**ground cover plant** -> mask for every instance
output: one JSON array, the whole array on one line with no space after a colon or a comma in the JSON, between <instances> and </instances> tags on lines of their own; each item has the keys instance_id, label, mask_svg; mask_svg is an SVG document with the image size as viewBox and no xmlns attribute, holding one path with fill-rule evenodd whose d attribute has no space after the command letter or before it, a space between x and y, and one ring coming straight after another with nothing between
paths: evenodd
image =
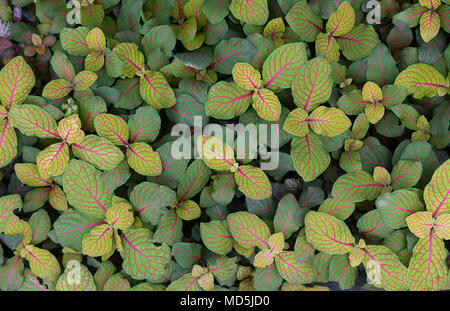
<instances>
[{"instance_id":1,"label":"ground cover plant","mask_svg":"<svg viewBox=\"0 0 450 311\"><path fill-rule=\"evenodd\" d=\"M450 235L450 162L448 154L450 111L450 3L446 0L253 0L0 0L0 289L4 291L204 291L217 290L270 291L383 290L437 291L450 289L448 250Z\"/></svg>"}]
</instances>

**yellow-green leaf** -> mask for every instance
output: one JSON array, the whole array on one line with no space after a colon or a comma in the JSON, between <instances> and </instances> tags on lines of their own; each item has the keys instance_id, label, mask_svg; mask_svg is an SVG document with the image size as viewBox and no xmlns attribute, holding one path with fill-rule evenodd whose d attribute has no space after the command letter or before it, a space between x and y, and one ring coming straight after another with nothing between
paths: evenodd
<instances>
[{"instance_id":1,"label":"yellow-green leaf","mask_svg":"<svg viewBox=\"0 0 450 311\"><path fill-rule=\"evenodd\" d=\"M17 56L9 61L0 71L0 101L6 108L10 108L14 104L20 104L24 102L31 90L35 84L35 76L32 69L26 62L22 56Z\"/></svg>"},{"instance_id":2,"label":"yellow-green leaf","mask_svg":"<svg viewBox=\"0 0 450 311\"><path fill-rule=\"evenodd\" d=\"M253 99L253 107L259 116L263 119L269 121L277 121L281 114L281 105L279 100L276 94L272 91L268 89L260 89L253 93L252 97Z\"/></svg>"},{"instance_id":3,"label":"yellow-green leaf","mask_svg":"<svg viewBox=\"0 0 450 311\"><path fill-rule=\"evenodd\" d=\"M408 66L407 68L400 72L395 81L395 85L400 85L404 87L408 90L408 93L413 95L413 97L419 99L425 97L434 97L438 95L438 89L444 87L446 83L445 77L435 68L427 64L422 63L419 63Z\"/></svg>"},{"instance_id":4,"label":"yellow-green leaf","mask_svg":"<svg viewBox=\"0 0 450 311\"><path fill-rule=\"evenodd\" d=\"M318 56L322 56L330 63L339 61L340 54L339 47L337 40L333 37L327 34L323 33L319 33L317 36L315 44L316 55Z\"/></svg>"},{"instance_id":5,"label":"yellow-green leaf","mask_svg":"<svg viewBox=\"0 0 450 311\"><path fill-rule=\"evenodd\" d=\"M332 13L326 25L326 32L334 36L341 36L349 32L353 28L355 21L355 13L351 5L347 1L343 1L340 5L336 11Z\"/></svg>"},{"instance_id":6,"label":"yellow-green leaf","mask_svg":"<svg viewBox=\"0 0 450 311\"><path fill-rule=\"evenodd\" d=\"M147 103L157 109L168 108L172 107L176 104L176 100L175 95L172 89L168 83L166 79L161 73L154 71L148 71L141 77L140 82L139 90L142 98Z\"/></svg>"},{"instance_id":7,"label":"yellow-green leaf","mask_svg":"<svg viewBox=\"0 0 450 311\"><path fill-rule=\"evenodd\" d=\"M424 193L424 198L428 211L432 213L434 217L450 211L450 160L446 160L434 173L429 183L425 186Z\"/></svg>"},{"instance_id":8,"label":"yellow-green leaf","mask_svg":"<svg viewBox=\"0 0 450 311\"><path fill-rule=\"evenodd\" d=\"M60 99L66 96L71 92L73 88L72 84L68 81L63 79L55 79L57 80L53 80L46 84L42 93L42 96L48 99Z\"/></svg>"},{"instance_id":9,"label":"yellow-green leaf","mask_svg":"<svg viewBox=\"0 0 450 311\"><path fill-rule=\"evenodd\" d=\"M260 200L269 198L272 194L272 190L271 185L266 174L259 168L248 165L245 165L238 168L235 174L235 179L239 189L242 192L248 197L255 200Z\"/></svg>"},{"instance_id":10,"label":"yellow-green leaf","mask_svg":"<svg viewBox=\"0 0 450 311\"><path fill-rule=\"evenodd\" d=\"M191 200L187 200L178 204L176 210L177 215L182 219L186 221L188 221L196 219L200 217L201 213L201 211L199 205L195 202Z\"/></svg>"},{"instance_id":11,"label":"yellow-green leaf","mask_svg":"<svg viewBox=\"0 0 450 311\"><path fill-rule=\"evenodd\" d=\"M33 163L16 163L14 166L14 170L17 176L21 182L27 185L34 187L42 187L51 185L51 181L50 178L44 178L39 174L37 165Z\"/></svg>"},{"instance_id":12,"label":"yellow-green leaf","mask_svg":"<svg viewBox=\"0 0 450 311\"><path fill-rule=\"evenodd\" d=\"M435 38L439 31L440 27L440 19L438 13L434 11L430 10L423 13L420 18L420 34L422 38L425 42L428 42L434 38Z\"/></svg>"},{"instance_id":13,"label":"yellow-green leaf","mask_svg":"<svg viewBox=\"0 0 450 311\"><path fill-rule=\"evenodd\" d=\"M101 256L106 254L110 251L113 246L113 229L110 225L106 224L102 224L95 227L91 229L88 233L83 236L82 241L82 253L94 257Z\"/></svg>"},{"instance_id":14,"label":"yellow-green leaf","mask_svg":"<svg viewBox=\"0 0 450 311\"><path fill-rule=\"evenodd\" d=\"M234 81L242 88L246 90L254 90L260 88L262 85L261 74L248 63L236 63L232 69L232 73Z\"/></svg>"},{"instance_id":15,"label":"yellow-green leaf","mask_svg":"<svg viewBox=\"0 0 450 311\"><path fill-rule=\"evenodd\" d=\"M308 114L305 110L301 108L297 108L290 112L287 116L283 125L283 130L295 136L303 137L309 132L308 119Z\"/></svg>"},{"instance_id":16,"label":"yellow-green leaf","mask_svg":"<svg viewBox=\"0 0 450 311\"><path fill-rule=\"evenodd\" d=\"M309 115L308 120L309 125L314 132L318 134L333 137L341 134L352 125L351 120L340 110L336 108L330 108L323 106L317 108Z\"/></svg>"},{"instance_id":17,"label":"yellow-green leaf","mask_svg":"<svg viewBox=\"0 0 450 311\"><path fill-rule=\"evenodd\" d=\"M95 118L94 123L95 128L98 135L106 138L116 145L127 145L129 137L129 132L127 124L121 117L111 114L104 113L99 115Z\"/></svg>"},{"instance_id":18,"label":"yellow-green leaf","mask_svg":"<svg viewBox=\"0 0 450 311\"><path fill-rule=\"evenodd\" d=\"M66 143L62 142L63 143L56 143L49 146L40 152L37 157L37 164L40 175L44 178L47 178L60 175L64 172L69 160L69 149Z\"/></svg>"},{"instance_id":19,"label":"yellow-green leaf","mask_svg":"<svg viewBox=\"0 0 450 311\"><path fill-rule=\"evenodd\" d=\"M133 224L134 220L134 216L132 210L132 206L125 202L121 202L123 203L113 204L113 206L107 210L106 215L106 222L112 226L116 229L124 230L128 228Z\"/></svg>"},{"instance_id":20,"label":"yellow-green leaf","mask_svg":"<svg viewBox=\"0 0 450 311\"><path fill-rule=\"evenodd\" d=\"M66 142L70 144L78 144L82 142L86 134L81 130L81 121L78 115L76 114L63 119L59 121L57 130L60 137Z\"/></svg>"},{"instance_id":21,"label":"yellow-green leaf","mask_svg":"<svg viewBox=\"0 0 450 311\"><path fill-rule=\"evenodd\" d=\"M138 173L145 176L159 176L162 172L162 167L160 158L159 153L153 151L152 147L145 143L141 142L137 142L129 146L126 152L126 156L128 161L128 164Z\"/></svg>"},{"instance_id":22,"label":"yellow-green leaf","mask_svg":"<svg viewBox=\"0 0 450 311\"><path fill-rule=\"evenodd\" d=\"M86 42L90 50L102 51L106 46L106 40L104 35L101 29L97 27L91 30L90 30L86 37Z\"/></svg>"},{"instance_id":23,"label":"yellow-green leaf","mask_svg":"<svg viewBox=\"0 0 450 311\"><path fill-rule=\"evenodd\" d=\"M31 271L37 276L43 279L49 280L53 282L56 282L61 272L60 266L57 260L54 255L47 250L41 249L31 245L26 246L26 253L25 257L28 261L30 266Z\"/></svg>"},{"instance_id":24,"label":"yellow-green leaf","mask_svg":"<svg viewBox=\"0 0 450 311\"><path fill-rule=\"evenodd\" d=\"M200 156L205 163L212 169L220 171L230 171L236 162L234 155L233 148L218 138L213 136L200 136L197 140L196 146Z\"/></svg>"},{"instance_id":25,"label":"yellow-green leaf","mask_svg":"<svg viewBox=\"0 0 450 311\"><path fill-rule=\"evenodd\" d=\"M86 89L90 87L97 79L97 74L93 72L89 71L81 71L75 76L74 83L74 89L78 91L81 91Z\"/></svg>"}]
</instances>

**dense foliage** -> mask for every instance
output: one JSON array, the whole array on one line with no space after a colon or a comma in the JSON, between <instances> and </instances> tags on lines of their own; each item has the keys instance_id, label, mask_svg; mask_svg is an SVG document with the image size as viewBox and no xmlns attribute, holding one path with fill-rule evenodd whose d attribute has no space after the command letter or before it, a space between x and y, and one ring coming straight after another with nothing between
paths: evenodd
<instances>
[{"instance_id":1,"label":"dense foliage","mask_svg":"<svg viewBox=\"0 0 450 311\"><path fill-rule=\"evenodd\" d=\"M367 0L70 0L0 0L0 198L0 290L270 290L295 291L363 288L369 290L450 290L447 241L450 237L450 162L447 149L450 139L450 48L447 41L450 30L450 0ZM239 135L251 124L261 130L256 148L251 148L252 134L231 142L206 130L211 124L228 135ZM180 150L189 157L177 157L175 150ZM174 126L185 130L180 137Z\"/></svg>"}]
</instances>

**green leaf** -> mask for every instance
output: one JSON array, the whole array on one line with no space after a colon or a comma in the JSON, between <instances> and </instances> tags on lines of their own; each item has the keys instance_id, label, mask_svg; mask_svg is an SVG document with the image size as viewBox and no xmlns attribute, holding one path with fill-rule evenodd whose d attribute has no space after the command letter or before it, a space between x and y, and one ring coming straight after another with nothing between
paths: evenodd
<instances>
[{"instance_id":1,"label":"green leaf","mask_svg":"<svg viewBox=\"0 0 450 311\"><path fill-rule=\"evenodd\" d=\"M149 222L154 225L159 224L161 218L167 211L167 207L176 205L177 200L176 193L168 187L149 182L143 182L135 186L130 195L130 201L134 209L140 216L144 222Z\"/></svg>"},{"instance_id":2,"label":"green leaf","mask_svg":"<svg viewBox=\"0 0 450 311\"><path fill-rule=\"evenodd\" d=\"M159 154L156 152L154 152L151 146L147 144L142 142L137 142L139 143L134 143L128 146L126 153L127 160L130 167L134 169L138 173L145 176L156 176L160 175L162 171L161 160Z\"/></svg>"},{"instance_id":3,"label":"green leaf","mask_svg":"<svg viewBox=\"0 0 450 311\"><path fill-rule=\"evenodd\" d=\"M448 212L450 208L450 166L450 160L447 160L442 164L438 167L431 178L430 182L425 186L424 193L424 198L428 211L433 213L434 218L435 217Z\"/></svg>"},{"instance_id":4,"label":"green leaf","mask_svg":"<svg viewBox=\"0 0 450 311\"><path fill-rule=\"evenodd\" d=\"M12 128L12 123L10 119L6 119L4 120L0 120L0 168L5 166L9 164L13 160L17 154L17 137L13 127Z\"/></svg>"},{"instance_id":5,"label":"green leaf","mask_svg":"<svg viewBox=\"0 0 450 311\"><path fill-rule=\"evenodd\" d=\"M75 156L83 160L92 164L97 168L103 170L111 170L118 166L120 162L125 158L121 150L117 147L112 144L108 139L94 135L87 135L81 143L72 145L72 149Z\"/></svg>"},{"instance_id":6,"label":"green leaf","mask_svg":"<svg viewBox=\"0 0 450 311\"><path fill-rule=\"evenodd\" d=\"M301 225L301 213L300 206L294 195L289 193L287 194L279 201L277 210L273 221L276 232L282 232L285 238L289 238L294 232L298 231Z\"/></svg>"},{"instance_id":7,"label":"green leaf","mask_svg":"<svg viewBox=\"0 0 450 311\"><path fill-rule=\"evenodd\" d=\"M359 218L357 223L357 227L361 234L371 239L375 240L379 240L387 237L395 230L384 221L382 213L377 208L365 214Z\"/></svg>"},{"instance_id":8,"label":"green leaf","mask_svg":"<svg viewBox=\"0 0 450 311\"><path fill-rule=\"evenodd\" d=\"M140 84L139 88L140 94L143 100L148 104L156 109L169 108L175 105L176 101L175 95L172 89L165 78L161 73L154 71L146 71L144 75L140 79Z\"/></svg>"},{"instance_id":9,"label":"green leaf","mask_svg":"<svg viewBox=\"0 0 450 311\"><path fill-rule=\"evenodd\" d=\"M262 249L268 248L268 244L267 239L269 238L270 234L269 228L267 226L261 219L253 214L246 212L237 212L228 215L227 218L228 227L234 240L242 246L242 247L249 248L256 246Z\"/></svg>"},{"instance_id":10,"label":"green leaf","mask_svg":"<svg viewBox=\"0 0 450 311\"><path fill-rule=\"evenodd\" d=\"M26 62L22 56L17 56L9 61L0 71L0 101L6 108L10 108L13 105L17 105L23 103L34 86L35 84L35 76L32 69Z\"/></svg>"},{"instance_id":11,"label":"green leaf","mask_svg":"<svg viewBox=\"0 0 450 311\"><path fill-rule=\"evenodd\" d=\"M176 243L181 241L182 237L182 231L183 223L181 219L173 209L170 209L167 213L163 215L157 229L154 234L153 241L161 243L165 243L169 245L172 245Z\"/></svg>"},{"instance_id":12,"label":"green leaf","mask_svg":"<svg viewBox=\"0 0 450 311\"><path fill-rule=\"evenodd\" d=\"M352 248L355 240L346 224L342 221L328 214L326 214L319 212L311 211L306 214L305 220L306 238L317 250L332 254L347 254Z\"/></svg>"},{"instance_id":13,"label":"green leaf","mask_svg":"<svg viewBox=\"0 0 450 311\"><path fill-rule=\"evenodd\" d=\"M37 157L37 164L39 173L43 178L47 178L63 174L66 168L69 161L69 149L66 143L63 142L50 145L39 153Z\"/></svg>"},{"instance_id":14,"label":"green leaf","mask_svg":"<svg viewBox=\"0 0 450 311\"><path fill-rule=\"evenodd\" d=\"M309 61L299 69L299 72L293 80L292 89L293 98L297 106L308 112L314 109L323 103L324 103L330 98L332 89L332 81L330 77L331 72L331 68L328 62L322 58L315 58Z\"/></svg>"},{"instance_id":15,"label":"green leaf","mask_svg":"<svg viewBox=\"0 0 450 311\"><path fill-rule=\"evenodd\" d=\"M256 53L256 49L252 42L246 39L236 38L230 38L232 39L222 41L215 47L214 52L212 63L210 66L210 68L219 73L227 74L231 74L233 68L236 63L241 62L249 62Z\"/></svg>"},{"instance_id":16,"label":"green leaf","mask_svg":"<svg viewBox=\"0 0 450 311\"><path fill-rule=\"evenodd\" d=\"M40 138L59 138L59 135L57 133L57 125L55 119L47 112L43 109L37 106L36 105L25 105L14 105L9 112L14 124L14 127L20 130L24 135L31 136L36 136Z\"/></svg>"},{"instance_id":17,"label":"green leaf","mask_svg":"<svg viewBox=\"0 0 450 311\"><path fill-rule=\"evenodd\" d=\"M355 205L353 202L349 202L332 198L327 198L320 206L318 210L319 212L329 214L337 218L338 219L344 220L351 216L353 213L355 209Z\"/></svg>"},{"instance_id":18,"label":"green leaf","mask_svg":"<svg viewBox=\"0 0 450 311\"><path fill-rule=\"evenodd\" d=\"M351 266L349 260L348 255L334 255L330 261L329 272L329 280L334 282L338 282L340 289L344 290L352 288L355 284L355 282L357 275L357 268Z\"/></svg>"},{"instance_id":19,"label":"green leaf","mask_svg":"<svg viewBox=\"0 0 450 311\"><path fill-rule=\"evenodd\" d=\"M201 258L201 245L196 243L190 243L180 242L173 245L172 250L172 254L178 264L184 269L191 269L193 265L199 262Z\"/></svg>"},{"instance_id":20,"label":"green leaf","mask_svg":"<svg viewBox=\"0 0 450 311\"><path fill-rule=\"evenodd\" d=\"M229 253L233 248L233 239L227 225L226 221L213 220L207 223L203 222L200 223L200 232L202 240L204 244L208 249L217 254L221 255L225 255Z\"/></svg>"},{"instance_id":21,"label":"green leaf","mask_svg":"<svg viewBox=\"0 0 450 311\"><path fill-rule=\"evenodd\" d=\"M284 251L275 256L275 261L278 272L282 276L285 281L296 284L307 284L312 282L316 273L312 265L308 262L297 262L294 256L294 252L290 251Z\"/></svg>"},{"instance_id":22,"label":"green leaf","mask_svg":"<svg viewBox=\"0 0 450 311\"><path fill-rule=\"evenodd\" d=\"M263 171L259 168L254 167L249 165L245 165L238 168L235 174L236 183L240 191L241 191L248 197L257 200L265 199L271 196L272 192L271 185L267 177Z\"/></svg>"},{"instance_id":23,"label":"green leaf","mask_svg":"<svg viewBox=\"0 0 450 311\"><path fill-rule=\"evenodd\" d=\"M98 217L103 217L107 209L111 203L111 195L109 190L104 185L101 179L100 172L96 170L93 166L83 161L77 160L71 160L68 165L62 181L64 187L64 191L70 204L80 211Z\"/></svg>"},{"instance_id":24,"label":"green leaf","mask_svg":"<svg viewBox=\"0 0 450 311\"><path fill-rule=\"evenodd\" d=\"M6 261L0 268L0 288L4 291L13 291L19 289L22 285L24 281L24 275L23 277L24 267L24 262L20 256L14 256Z\"/></svg>"},{"instance_id":25,"label":"green leaf","mask_svg":"<svg viewBox=\"0 0 450 311\"><path fill-rule=\"evenodd\" d=\"M440 73L433 67L429 65L421 63L417 63L409 66L405 69L399 73L395 80L395 85L399 85L405 87L409 93L415 98L420 99L424 97L433 97L438 95L438 87L444 87L445 83L445 77Z\"/></svg>"},{"instance_id":26,"label":"green leaf","mask_svg":"<svg viewBox=\"0 0 450 311\"><path fill-rule=\"evenodd\" d=\"M56 282L61 272L59 264L57 260L54 255L47 250L41 249L31 245L25 246L26 252L25 257L28 261L30 266L31 271L39 277L45 279Z\"/></svg>"},{"instance_id":27,"label":"green leaf","mask_svg":"<svg viewBox=\"0 0 450 311\"><path fill-rule=\"evenodd\" d=\"M89 48L86 42L86 38L89 31L88 27L78 27L76 28L65 28L61 31L60 36L61 42L63 49L73 55L78 56L84 56L88 54Z\"/></svg>"},{"instance_id":28,"label":"green leaf","mask_svg":"<svg viewBox=\"0 0 450 311\"><path fill-rule=\"evenodd\" d=\"M344 35L337 37L337 40L344 56L351 61L355 61L360 60L370 55L375 47L379 42L378 34L374 30L373 26L369 25L359 24L352 28L353 29Z\"/></svg>"},{"instance_id":29,"label":"green leaf","mask_svg":"<svg viewBox=\"0 0 450 311\"><path fill-rule=\"evenodd\" d=\"M227 0L206 0L202 2L201 7L203 13L211 24L217 24L223 21L226 16L228 15L229 11L229 1Z\"/></svg>"},{"instance_id":30,"label":"green leaf","mask_svg":"<svg viewBox=\"0 0 450 311\"><path fill-rule=\"evenodd\" d=\"M111 114L104 113L97 116L94 121L94 124L97 134L102 137L106 138L111 141L115 145L128 145L129 133L127 124L121 117Z\"/></svg>"},{"instance_id":31,"label":"green leaf","mask_svg":"<svg viewBox=\"0 0 450 311\"><path fill-rule=\"evenodd\" d=\"M314 12L306 1L299 1L294 4L291 8L286 16L286 20L290 26L291 26L295 33L299 35L301 39L307 42L314 42L318 33L323 32L323 22L321 18Z\"/></svg>"},{"instance_id":32,"label":"green leaf","mask_svg":"<svg viewBox=\"0 0 450 311\"><path fill-rule=\"evenodd\" d=\"M428 236L419 240L413 250L413 254L407 271L408 283L410 289L416 291L432 291L441 290L446 287L448 268L445 261L448 253L445 247L443 240L431 232Z\"/></svg>"},{"instance_id":33,"label":"green leaf","mask_svg":"<svg viewBox=\"0 0 450 311\"><path fill-rule=\"evenodd\" d=\"M58 241L62 247L67 247L72 249L78 252L81 252L82 242L80 238L86 234L89 230L98 225L102 223L97 218L83 213L73 209L68 210L63 212L59 217L54 223L54 228Z\"/></svg>"},{"instance_id":34,"label":"green leaf","mask_svg":"<svg viewBox=\"0 0 450 311\"><path fill-rule=\"evenodd\" d=\"M41 209L33 214L28 221L32 229L33 233L32 239L31 243L35 245L39 244L45 240L47 239L48 233L50 231L52 223L46 211Z\"/></svg>"},{"instance_id":35,"label":"green leaf","mask_svg":"<svg viewBox=\"0 0 450 311\"><path fill-rule=\"evenodd\" d=\"M385 224L391 227L397 229L406 226L405 218L416 212L424 210L424 206L418 193L406 189L402 189L390 193L386 193L381 196L375 201L375 205L380 211Z\"/></svg>"},{"instance_id":36,"label":"green leaf","mask_svg":"<svg viewBox=\"0 0 450 311\"><path fill-rule=\"evenodd\" d=\"M308 241L306 237L305 228L303 228L299 233L295 241L294 248L294 255L297 262L302 262L306 261L310 262L310 261L314 255L315 251L315 249L313 245Z\"/></svg>"},{"instance_id":37,"label":"green leaf","mask_svg":"<svg viewBox=\"0 0 450 311\"><path fill-rule=\"evenodd\" d=\"M243 22L255 25L262 25L266 24L269 16L269 10L268 5L266 0L257 0L252 2L248 2L243 0L232 0L229 7L232 14L237 18Z\"/></svg>"},{"instance_id":38,"label":"green leaf","mask_svg":"<svg viewBox=\"0 0 450 311\"><path fill-rule=\"evenodd\" d=\"M131 115L128 120L128 126L130 134L130 138L132 142L151 142L155 140L159 133L161 126L161 121L160 117L155 108L149 106L145 106L137 109L135 114Z\"/></svg>"},{"instance_id":39,"label":"green leaf","mask_svg":"<svg viewBox=\"0 0 450 311\"><path fill-rule=\"evenodd\" d=\"M256 268L254 272L253 281L254 288L258 291L276 291L280 288L283 281L282 277L278 271L275 264L273 264L263 268Z\"/></svg>"},{"instance_id":40,"label":"green leaf","mask_svg":"<svg viewBox=\"0 0 450 311\"><path fill-rule=\"evenodd\" d=\"M246 111L251 103L252 93L243 89L235 82L231 82L220 81L220 82L212 86L209 91L205 106L206 115L217 119L228 120L240 115Z\"/></svg>"},{"instance_id":41,"label":"green leaf","mask_svg":"<svg viewBox=\"0 0 450 311\"><path fill-rule=\"evenodd\" d=\"M268 88L273 90L284 89L291 87L295 77L300 71L301 67L303 66L307 59L305 45L304 43L290 43L279 47L272 52L270 54L265 61L262 70L262 77L266 88Z\"/></svg>"},{"instance_id":42,"label":"green leaf","mask_svg":"<svg viewBox=\"0 0 450 311\"><path fill-rule=\"evenodd\" d=\"M407 289L407 269L399 260L398 256L394 254L391 250L383 246L370 245L363 249L364 252L363 263L374 286L383 288L388 291L403 290Z\"/></svg>"},{"instance_id":43,"label":"green leaf","mask_svg":"<svg viewBox=\"0 0 450 311\"><path fill-rule=\"evenodd\" d=\"M332 196L336 199L351 202L360 202L366 200L372 200L376 198L380 193L382 189L383 185L375 183L372 176L369 173L361 171L343 175L337 179L333 186L332 192Z\"/></svg>"},{"instance_id":44,"label":"green leaf","mask_svg":"<svg viewBox=\"0 0 450 311\"><path fill-rule=\"evenodd\" d=\"M318 135L314 133L309 133L303 137L295 137L291 143L291 155L295 169L305 182L314 180L328 168L331 160L329 155L325 150L323 144Z\"/></svg>"},{"instance_id":45,"label":"green leaf","mask_svg":"<svg viewBox=\"0 0 450 311\"><path fill-rule=\"evenodd\" d=\"M83 264L79 264L79 266L75 265L72 266L68 265L65 270L65 271L59 278L56 284L56 291L97 291L93 276L89 270ZM75 269L79 271L77 276Z\"/></svg>"}]
</instances>

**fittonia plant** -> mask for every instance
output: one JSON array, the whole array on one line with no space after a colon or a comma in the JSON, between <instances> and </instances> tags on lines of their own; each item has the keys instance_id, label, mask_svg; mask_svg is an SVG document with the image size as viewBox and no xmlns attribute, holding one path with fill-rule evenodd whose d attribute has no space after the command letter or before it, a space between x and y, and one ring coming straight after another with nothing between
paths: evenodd
<instances>
[{"instance_id":1,"label":"fittonia plant","mask_svg":"<svg viewBox=\"0 0 450 311\"><path fill-rule=\"evenodd\" d=\"M65 0L41 1L0 1L0 226L0 289L10 291L202 291L231 290L252 291L401 290L446 290L450 289L448 261L450 170L449 150L450 90L449 5L448 1L380 1L380 17L367 1L177 0L139 0L83 1L71 8Z\"/></svg>"}]
</instances>

